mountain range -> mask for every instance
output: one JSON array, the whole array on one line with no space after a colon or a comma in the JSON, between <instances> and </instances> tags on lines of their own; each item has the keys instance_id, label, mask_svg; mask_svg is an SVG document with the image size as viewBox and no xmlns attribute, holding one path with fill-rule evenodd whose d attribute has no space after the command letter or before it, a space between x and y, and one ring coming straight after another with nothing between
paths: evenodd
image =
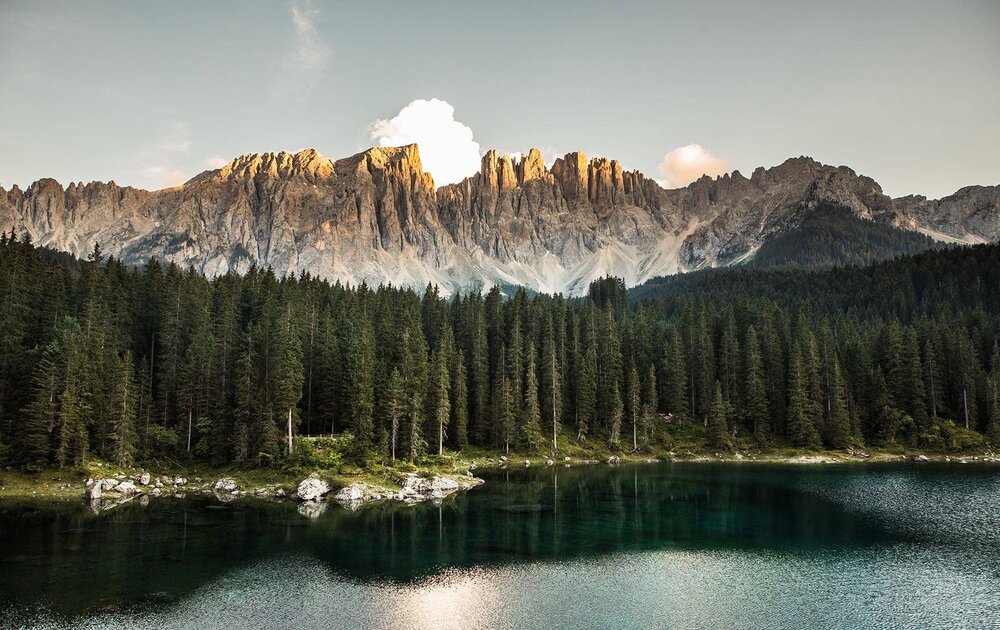
<instances>
[{"instance_id":1,"label":"mountain range","mask_svg":"<svg viewBox=\"0 0 1000 630\"><path fill-rule=\"evenodd\" d=\"M483 156L480 172L458 183L438 188L422 167L418 146L378 147L335 161L312 150L244 155L173 188L151 191L98 182L63 186L52 179L40 179L24 190L0 188L0 228L30 235L35 243L84 257L97 245L128 263L142 263L151 257L193 267L211 276L247 270L251 265L270 266L279 274L304 272L345 283L391 284L421 288L432 282L446 292L500 285L517 285L544 292L584 293L592 279L614 274L633 286L653 277L751 261L763 245L788 237L810 219L835 208L866 225L925 234L940 242L975 243L1000 239L1000 186L970 186L938 201L915 196L890 199L875 181L844 166L828 166L806 157L792 158L773 168L756 168L748 179L737 171L714 179L705 176L683 188L665 189L638 171L625 171L618 161L571 152L547 167L536 148L517 158L490 150Z\"/></svg>"}]
</instances>

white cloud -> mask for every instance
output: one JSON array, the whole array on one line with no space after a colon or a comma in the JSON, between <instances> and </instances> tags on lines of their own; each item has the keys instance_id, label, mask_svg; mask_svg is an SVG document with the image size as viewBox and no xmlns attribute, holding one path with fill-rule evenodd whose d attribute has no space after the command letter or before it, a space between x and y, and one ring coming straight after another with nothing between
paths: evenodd
<instances>
[{"instance_id":1,"label":"white cloud","mask_svg":"<svg viewBox=\"0 0 1000 630\"><path fill-rule=\"evenodd\" d=\"M727 160L714 156L699 144L691 144L674 149L666 154L657 168L664 177L657 181L665 188L675 188L682 187L696 180L703 175L718 176L729 172L732 168Z\"/></svg>"},{"instance_id":2,"label":"white cloud","mask_svg":"<svg viewBox=\"0 0 1000 630\"><path fill-rule=\"evenodd\" d=\"M230 162L221 156L216 155L208 157L203 160L203 164L205 168L213 170L221 168Z\"/></svg>"},{"instance_id":3,"label":"white cloud","mask_svg":"<svg viewBox=\"0 0 1000 630\"><path fill-rule=\"evenodd\" d=\"M371 124L371 138L378 140L380 146L400 146L415 143L419 145L420 156L424 170L431 173L437 186L458 182L478 172L481 164L480 146L473 138L473 132L469 127L454 119L454 108L445 101L437 99L426 100L418 99L408 104L394 117L388 120L380 119Z\"/></svg>"}]
</instances>

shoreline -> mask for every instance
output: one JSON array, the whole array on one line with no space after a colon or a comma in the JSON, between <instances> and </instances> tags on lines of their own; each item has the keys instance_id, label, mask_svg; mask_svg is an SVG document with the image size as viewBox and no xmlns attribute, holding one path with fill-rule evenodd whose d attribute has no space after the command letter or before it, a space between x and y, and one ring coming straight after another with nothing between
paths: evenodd
<instances>
[{"instance_id":1,"label":"shoreline","mask_svg":"<svg viewBox=\"0 0 1000 630\"><path fill-rule=\"evenodd\" d=\"M914 450L890 451L874 449L870 451L811 451L738 453L711 453L609 454L606 458L525 456L478 452L467 458L451 456L446 463L438 462L427 465L333 474L318 470L309 473L255 469L214 469L206 467L181 467L179 472L166 472L166 468L158 466L123 468L100 462L89 463L86 469L50 469L35 473L7 469L0 471L0 500L84 500L88 480L130 482L132 486L121 499L112 492L116 505L123 505L138 498L181 497L191 494L215 496L223 502L248 499L295 500L300 484L311 478L320 479L324 489L317 498L302 502L331 502L336 493L352 487L359 490L344 501L356 508L363 503L393 500L412 502L441 499L484 483L475 472L538 468L633 464L762 464L784 466L926 463L964 465L1000 465L1000 454L990 451L963 453L928 453ZM405 496L401 492L407 484L407 478L430 480L439 479L450 480L445 490L418 482L409 483L418 489ZM217 486L225 480L231 481L230 491L219 491ZM425 496L421 495L423 485L428 485Z\"/></svg>"}]
</instances>

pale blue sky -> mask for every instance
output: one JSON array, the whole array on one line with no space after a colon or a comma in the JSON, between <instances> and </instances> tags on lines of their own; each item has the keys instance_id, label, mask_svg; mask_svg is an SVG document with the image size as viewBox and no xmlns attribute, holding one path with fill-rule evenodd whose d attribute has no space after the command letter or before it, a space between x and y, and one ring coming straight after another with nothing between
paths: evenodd
<instances>
[{"instance_id":1,"label":"pale blue sky","mask_svg":"<svg viewBox=\"0 0 1000 630\"><path fill-rule=\"evenodd\" d=\"M469 127L482 150L521 151L534 146L550 156L576 150L613 157L658 179L664 153L695 142L743 173L803 154L875 177L889 194L945 195L966 184L1000 184L1000 4L997 0L786 2L430 2L21 2L2 0L0 10L0 186L23 185L48 175L63 182L100 179L150 188L190 177L217 161L250 152L314 147L330 157L342 157L379 143L370 130L376 119L390 119L414 99L443 99L454 108L454 118Z\"/></svg>"}]
</instances>

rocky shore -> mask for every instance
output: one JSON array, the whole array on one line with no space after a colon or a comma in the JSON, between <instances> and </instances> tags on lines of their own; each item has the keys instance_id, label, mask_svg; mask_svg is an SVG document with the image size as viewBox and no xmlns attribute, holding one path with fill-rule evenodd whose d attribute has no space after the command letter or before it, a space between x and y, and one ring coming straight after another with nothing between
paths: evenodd
<instances>
[{"instance_id":1,"label":"rocky shore","mask_svg":"<svg viewBox=\"0 0 1000 630\"><path fill-rule=\"evenodd\" d=\"M396 483L389 481L379 484L371 481L359 480L340 487L334 482L314 472L300 482L294 492L289 493L280 485L275 484L253 487L245 487L232 477L222 477L214 482L169 475L154 477L148 471L130 475L121 474L100 478L88 478L84 484L83 498L95 514L134 501L145 504L153 497L166 496L182 498L188 494L213 495L219 502L228 503L244 497L272 500L297 500L300 504L299 511L306 516L315 517L322 514L332 503L348 509L357 509L365 504L377 501L396 501L411 504L425 501L440 502L454 493L472 488L484 482L468 473L464 475L434 474L407 474Z\"/></svg>"}]
</instances>

